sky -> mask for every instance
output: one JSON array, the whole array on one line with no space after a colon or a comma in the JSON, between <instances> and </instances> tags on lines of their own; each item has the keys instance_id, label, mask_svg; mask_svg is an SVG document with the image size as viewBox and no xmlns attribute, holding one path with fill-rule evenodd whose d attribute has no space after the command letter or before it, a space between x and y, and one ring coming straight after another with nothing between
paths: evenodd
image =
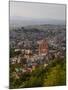
<instances>
[{"instance_id":1,"label":"sky","mask_svg":"<svg viewBox=\"0 0 68 90\"><path fill-rule=\"evenodd\" d=\"M66 18L66 14L65 16L66 12L66 5L64 4L56 4L42 3L29 2L17 1L10 1L10 22L11 28L13 26L14 27L18 27L30 25L34 25L41 24L39 25L46 24L63 24L61 25L65 24Z\"/></svg>"},{"instance_id":2,"label":"sky","mask_svg":"<svg viewBox=\"0 0 68 90\"><path fill-rule=\"evenodd\" d=\"M41 3L37 3L23 2L15 1L11 1L10 4L10 16L11 18L16 17L20 17L31 18L44 19L44 18L47 19L52 19L61 20L65 20L65 10L66 8L64 4L60 5L62 4L51 4Z\"/></svg>"}]
</instances>

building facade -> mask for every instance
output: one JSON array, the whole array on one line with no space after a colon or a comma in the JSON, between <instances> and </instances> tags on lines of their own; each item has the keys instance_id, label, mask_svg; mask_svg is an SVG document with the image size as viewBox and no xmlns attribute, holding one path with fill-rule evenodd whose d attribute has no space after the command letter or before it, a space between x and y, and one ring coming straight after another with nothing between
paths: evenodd
<instances>
[{"instance_id":1,"label":"building facade","mask_svg":"<svg viewBox=\"0 0 68 90\"><path fill-rule=\"evenodd\" d=\"M36 43L38 43L38 49L39 55L47 55L48 51L48 44L46 40L40 40Z\"/></svg>"}]
</instances>

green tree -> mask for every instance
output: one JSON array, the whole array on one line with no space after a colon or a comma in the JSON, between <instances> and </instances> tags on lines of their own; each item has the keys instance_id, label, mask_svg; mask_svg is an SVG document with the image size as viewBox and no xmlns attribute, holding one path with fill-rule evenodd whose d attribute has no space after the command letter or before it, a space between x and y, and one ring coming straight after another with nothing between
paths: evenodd
<instances>
[{"instance_id":1,"label":"green tree","mask_svg":"<svg viewBox=\"0 0 68 90\"><path fill-rule=\"evenodd\" d=\"M66 72L61 66L57 64L56 66L51 68L49 72L47 72L47 78L44 79L44 86L52 86L61 85L65 85L66 83Z\"/></svg>"}]
</instances>

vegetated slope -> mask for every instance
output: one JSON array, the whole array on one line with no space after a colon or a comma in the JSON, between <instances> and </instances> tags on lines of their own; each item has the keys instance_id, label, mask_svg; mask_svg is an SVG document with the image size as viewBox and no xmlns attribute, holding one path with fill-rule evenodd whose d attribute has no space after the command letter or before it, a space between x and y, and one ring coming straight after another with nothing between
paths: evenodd
<instances>
[{"instance_id":1,"label":"vegetated slope","mask_svg":"<svg viewBox=\"0 0 68 90\"><path fill-rule=\"evenodd\" d=\"M26 73L22 75L20 79L16 79L12 78L11 80L13 81L10 81L10 85L11 87L9 88L22 88L26 87L24 88L33 87L40 87L45 86L43 87L48 86L56 86L60 85L58 86L65 85L66 85L66 63L64 59L57 58L56 60L52 60L46 68L42 67L44 66L42 65L34 70L32 73Z\"/></svg>"}]
</instances>

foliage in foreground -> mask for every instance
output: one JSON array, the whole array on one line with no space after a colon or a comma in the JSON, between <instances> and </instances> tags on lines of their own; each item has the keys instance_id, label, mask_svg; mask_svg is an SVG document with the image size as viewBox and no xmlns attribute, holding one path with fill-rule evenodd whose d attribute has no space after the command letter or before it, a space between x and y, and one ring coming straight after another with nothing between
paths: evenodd
<instances>
[{"instance_id":1,"label":"foliage in foreground","mask_svg":"<svg viewBox=\"0 0 68 90\"><path fill-rule=\"evenodd\" d=\"M42 66L41 66L37 68L36 69L36 70L31 73L26 73L21 76L20 79L16 79L11 77L12 72L10 75L10 88L24 88L25 87L26 88L31 87L35 87L50 86L54 86L58 85L56 86L62 85L66 85L66 64L65 60L60 60L59 59L51 61L49 65L45 68Z\"/></svg>"}]
</instances>

